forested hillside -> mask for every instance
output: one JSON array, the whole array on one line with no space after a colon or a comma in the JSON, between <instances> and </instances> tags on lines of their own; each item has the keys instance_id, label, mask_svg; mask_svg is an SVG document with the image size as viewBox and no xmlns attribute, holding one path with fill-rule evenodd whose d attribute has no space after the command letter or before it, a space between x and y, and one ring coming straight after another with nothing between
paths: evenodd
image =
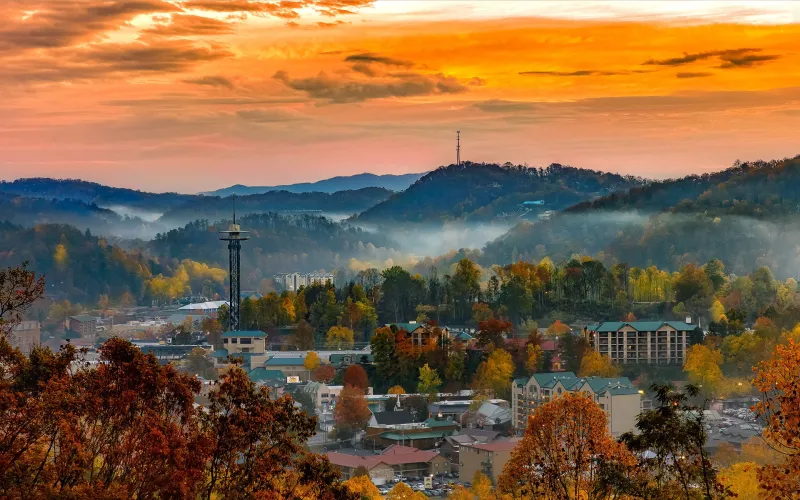
<instances>
[{"instance_id":1,"label":"forested hillside","mask_svg":"<svg viewBox=\"0 0 800 500\"><path fill-rule=\"evenodd\" d=\"M102 293L118 298L128 292L133 297L140 297L146 281L156 274L170 271L153 260L137 252L128 252L102 238L95 237L89 232L82 232L69 225L42 224L31 229L5 222L0 222L0 267L17 265L27 260L37 273L46 275L48 286L45 294L67 296L74 302L93 303Z\"/></svg>"},{"instance_id":2,"label":"forested hillside","mask_svg":"<svg viewBox=\"0 0 800 500\"><path fill-rule=\"evenodd\" d=\"M525 201L544 200L544 209L560 210L576 203L641 184L640 180L629 177L553 164L546 168L465 162L461 165L442 167L424 176L405 191L392 196L387 200L361 213L356 219L361 222L432 222L457 219L484 221L515 211Z\"/></svg>"},{"instance_id":3,"label":"forested hillside","mask_svg":"<svg viewBox=\"0 0 800 500\"><path fill-rule=\"evenodd\" d=\"M574 254L596 254L601 251L605 260L676 269L688 262L703 262L716 258L723 260L732 272L741 273L766 264L783 277L793 276L800 263L800 157L780 161L744 163L718 173L659 182L571 207L548 221L533 224L523 223L510 230L507 234L486 246L484 258L486 262L501 263L519 259L537 259L546 255L557 261L570 258Z\"/></svg>"},{"instance_id":4,"label":"forested hillside","mask_svg":"<svg viewBox=\"0 0 800 500\"><path fill-rule=\"evenodd\" d=\"M143 210L165 210L190 200L195 196L172 193L153 193L123 188L117 188L75 179L27 178L8 182L0 181L0 192L28 197L56 199L62 200L67 199L77 200L102 206L122 205Z\"/></svg>"},{"instance_id":5,"label":"forested hillside","mask_svg":"<svg viewBox=\"0 0 800 500\"><path fill-rule=\"evenodd\" d=\"M239 197L236 198L236 211L241 214L260 213L288 210L320 210L327 214L349 215L366 209L388 198L393 193L387 189L370 187L356 190L331 193L314 192L310 193L293 193L286 191L276 191ZM167 224L183 224L198 219L219 220L231 216L233 205L231 197L203 196L176 207L164 214L158 221Z\"/></svg>"},{"instance_id":6,"label":"forested hillside","mask_svg":"<svg viewBox=\"0 0 800 500\"><path fill-rule=\"evenodd\" d=\"M242 243L242 269L244 284L255 289L262 279L284 272L307 272L322 269L331 270L346 266L350 258L387 258L389 250L379 248L390 245L384 237L342 224L320 216L304 215L289 216L272 213L248 215L237 219L243 230L250 231L251 240ZM212 266L227 269L228 261L227 245L218 239L217 230L227 227L231 220L223 220L213 225L206 220L199 220L180 228L159 234L147 247L148 251L163 261L189 259L205 262Z\"/></svg>"}]
</instances>

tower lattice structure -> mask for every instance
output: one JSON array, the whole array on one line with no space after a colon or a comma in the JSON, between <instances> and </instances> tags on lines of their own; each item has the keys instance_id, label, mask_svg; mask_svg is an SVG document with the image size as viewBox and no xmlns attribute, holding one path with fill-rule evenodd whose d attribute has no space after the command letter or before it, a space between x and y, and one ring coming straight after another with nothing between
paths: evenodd
<instances>
[{"instance_id":1,"label":"tower lattice structure","mask_svg":"<svg viewBox=\"0 0 800 500\"><path fill-rule=\"evenodd\" d=\"M229 226L228 230L219 232L219 238L224 241L228 241L229 257L229 275L230 287L229 300L230 304L229 313L229 330L237 332L240 328L240 324L241 318L240 313L241 291L240 281L241 281L240 271L241 257L240 259L241 246L241 242L250 239L249 235L249 231L242 231L240 225L236 224L235 201L235 194L234 196L233 222Z\"/></svg>"}]
</instances>

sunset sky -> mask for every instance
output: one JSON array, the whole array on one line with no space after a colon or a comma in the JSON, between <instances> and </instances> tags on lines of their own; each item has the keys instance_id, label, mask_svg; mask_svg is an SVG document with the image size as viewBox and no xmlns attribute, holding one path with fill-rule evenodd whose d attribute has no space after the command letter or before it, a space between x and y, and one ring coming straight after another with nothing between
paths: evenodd
<instances>
[{"instance_id":1,"label":"sunset sky","mask_svg":"<svg viewBox=\"0 0 800 500\"><path fill-rule=\"evenodd\" d=\"M423 172L455 161L455 130L462 130L462 160L540 164L556 163L659 178L718 170L737 160L769 159L800 155L800 2L436 1L299 0L293 1L198 0L130 0L124 1L2 0L0 10L0 179L39 176L82 179L152 191L198 192L234 184L275 185L364 172L385 173Z\"/></svg>"}]
</instances>

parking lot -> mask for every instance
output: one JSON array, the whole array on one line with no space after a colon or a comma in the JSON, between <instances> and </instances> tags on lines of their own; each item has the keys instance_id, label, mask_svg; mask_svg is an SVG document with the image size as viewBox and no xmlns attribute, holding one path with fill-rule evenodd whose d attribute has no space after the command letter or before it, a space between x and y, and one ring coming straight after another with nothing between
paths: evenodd
<instances>
[{"instance_id":1,"label":"parking lot","mask_svg":"<svg viewBox=\"0 0 800 500\"><path fill-rule=\"evenodd\" d=\"M425 481L421 478L409 478L396 475L393 481L384 485L378 486L378 489L382 495L386 496L389 492L397 483L402 482L406 484L416 491L419 491L431 498L445 498L447 495L456 485L461 484L457 474L440 474L432 477L432 488L425 489ZM472 485L468 482L462 485L469 488Z\"/></svg>"}]
</instances>

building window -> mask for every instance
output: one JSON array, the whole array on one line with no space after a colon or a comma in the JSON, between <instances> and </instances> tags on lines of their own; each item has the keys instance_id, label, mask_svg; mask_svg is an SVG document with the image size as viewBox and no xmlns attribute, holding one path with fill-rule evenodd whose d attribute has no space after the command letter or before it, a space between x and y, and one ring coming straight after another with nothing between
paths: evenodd
<instances>
[{"instance_id":1,"label":"building window","mask_svg":"<svg viewBox=\"0 0 800 500\"><path fill-rule=\"evenodd\" d=\"M250 338L241 338L240 343L241 344L252 344L252 339Z\"/></svg>"},{"instance_id":2,"label":"building window","mask_svg":"<svg viewBox=\"0 0 800 500\"><path fill-rule=\"evenodd\" d=\"M224 340L223 338L223 343L226 344L227 344L229 343L229 339L225 338Z\"/></svg>"},{"instance_id":3,"label":"building window","mask_svg":"<svg viewBox=\"0 0 800 500\"><path fill-rule=\"evenodd\" d=\"M232 344L237 344L237 340L239 339L236 338L232 338L231 341Z\"/></svg>"}]
</instances>

